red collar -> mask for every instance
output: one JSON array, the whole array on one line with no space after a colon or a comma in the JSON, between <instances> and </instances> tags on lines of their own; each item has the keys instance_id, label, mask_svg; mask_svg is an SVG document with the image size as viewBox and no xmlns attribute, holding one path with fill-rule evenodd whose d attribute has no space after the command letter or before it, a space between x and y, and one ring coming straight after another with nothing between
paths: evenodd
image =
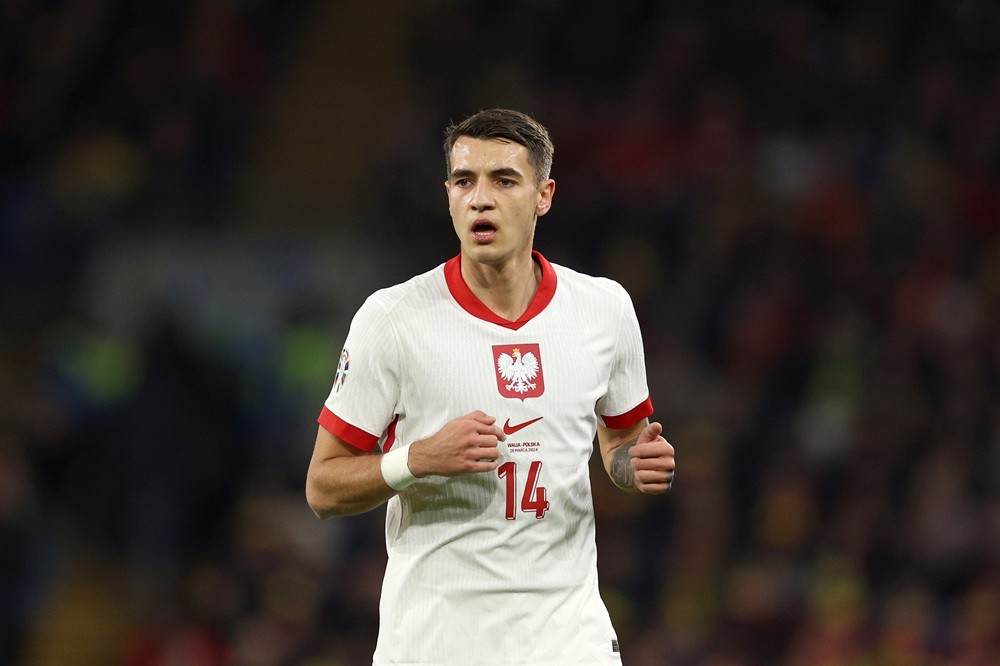
<instances>
[{"instance_id":1,"label":"red collar","mask_svg":"<svg viewBox=\"0 0 1000 666\"><path fill-rule=\"evenodd\" d=\"M450 292L460 306L469 313L478 318L513 330L517 330L538 314L547 306L554 296L557 280L556 274L550 263L537 251L532 250L532 258L540 266L542 273L540 284L528 307L518 320L511 321L499 316L488 308L472 291L466 283L461 272L461 254L454 257L444 265L446 282Z\"/></svg>"}]
</instances>

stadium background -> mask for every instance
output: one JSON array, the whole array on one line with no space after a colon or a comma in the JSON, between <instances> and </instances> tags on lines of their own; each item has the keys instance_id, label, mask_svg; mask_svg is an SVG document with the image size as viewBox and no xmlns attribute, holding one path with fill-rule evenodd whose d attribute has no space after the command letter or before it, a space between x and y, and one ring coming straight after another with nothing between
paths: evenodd
<instances>
[{"instance_id":1,"label":"stadium background","mask_svg":"<svg viewBox=\"0 0 1000 666\"><path fill-rule=\"evenodd\" d=\"M1000 644L1000 6L992 1L760 2L407 2L5 0L0 12L0 662L31 664L362 664L371 656L384 554L381 513L320 523L303 501L303 481L316 423L352 312L369 292L437 264L456 252L442 187L441 129L472 111L501 104L531 112L552 129L556 145L557 205L540 223L537 245L551 260L616 278L631 290L643 327L653 399L681 465L675 491L667 499L623 496L594 476L602 586L629 664L998 663Z\"/></svg>"}]
</instances>

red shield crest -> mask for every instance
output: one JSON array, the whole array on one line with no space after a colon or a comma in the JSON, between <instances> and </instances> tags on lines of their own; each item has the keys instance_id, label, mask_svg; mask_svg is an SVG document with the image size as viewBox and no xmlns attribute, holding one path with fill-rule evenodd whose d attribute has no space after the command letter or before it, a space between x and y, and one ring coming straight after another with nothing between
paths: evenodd
<instances>
[{"instance_id":1,"label":"red shield crest","mask_svg":"<svg viewBox=\"0 0 1000 666\"><path fill-rule=\"evenodd\" d=\"M511 345L496 345L492 347L493 353L494 369L500 394L505 397L523 400L540 396L544 391L544 380L539 347L537 343Z\"/></svg>"}]
</instances>

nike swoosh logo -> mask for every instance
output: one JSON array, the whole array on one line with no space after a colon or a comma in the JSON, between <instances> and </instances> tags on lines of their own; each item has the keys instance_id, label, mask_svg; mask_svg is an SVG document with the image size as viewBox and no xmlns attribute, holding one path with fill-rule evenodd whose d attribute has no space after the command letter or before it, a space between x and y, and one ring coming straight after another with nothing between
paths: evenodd
<instances>
[{"instance_id":1,"label":"nike swoosh logo","mask_svg":"<svg viewBox=\"0 0 1000 666\"><path fill-rule=\"evenodd\" d=\"M503 432L507 435L511 435L532 424L542 419L544 417L538 417L519 424L511 425L508 417L503 426Z\"/></svg>"}]
</instances>

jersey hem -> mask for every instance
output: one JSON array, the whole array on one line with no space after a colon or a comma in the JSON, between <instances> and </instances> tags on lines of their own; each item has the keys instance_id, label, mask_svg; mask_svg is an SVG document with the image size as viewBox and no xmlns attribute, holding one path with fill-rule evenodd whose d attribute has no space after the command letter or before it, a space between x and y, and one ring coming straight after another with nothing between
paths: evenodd
<instances>
[{"instance_id":1,"label":"jersey hem","mask_svg":"<svg viewBox=\"0 0 1000 666\"><path fill-rule=\"evenodd\" d=\"M641 420L651 415L654 411L651 398L647 397L643 402L625 413L615 416L608 416L602 415L602 419L607 428L616 429L624 429L630 427Z\"/></svg>"},{"instance_id":2,"label":"jersey hem","mask_svg":"<svg viewBox=\"0 0 1000 666\"><path fill-rule=\"evenodd\" d=\"M365 452L371 452L375 447L378 441L378 437L341 419L325 406L324 406L317 420L322 427L348 444Z\"/></svg>"}]
</instances>

